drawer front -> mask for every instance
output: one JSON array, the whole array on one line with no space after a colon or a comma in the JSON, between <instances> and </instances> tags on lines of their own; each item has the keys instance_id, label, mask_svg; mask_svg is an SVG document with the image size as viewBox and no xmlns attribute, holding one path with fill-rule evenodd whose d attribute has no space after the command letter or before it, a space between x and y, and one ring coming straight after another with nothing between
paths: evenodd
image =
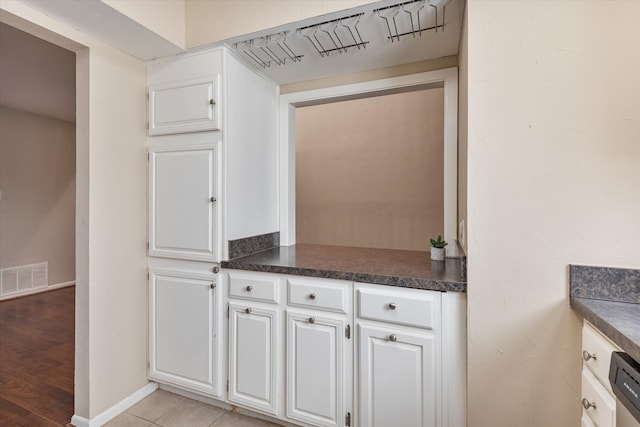
<instances>
[{"instance_id":1,"label":"drawer front","mask_svg":"<svg viewBox=\"0 0 640 427\"><path fill-rule=\"evenodd\" d=\"M440 292L405 289L397 289L386 290L369 287L357 289L358 307L358 316L362 318L417 327L427 329L438 329L440 324L440 316L441 296Z\"/></svg>"},{"instance_id":2,"label":"drawer front","mask_svg":"<svg viewBox=\"0 0 640 427\"><path fill-rule=\"evenodd\" d=\"M279 303L278 288L278 278L266 275L251 274L243 273L229 273L229 297L271 303Z\"/></svg>"},{"instance_id":3,"label":"drawer front","mask_svg":"<svg viewBox=\"0 0 640 427\"><path fill-rule=\"evenodd\" d=\"M588 368L603 385L611 392L611 387L608 379L611 356L613 351L619 351L619 349L591 325L585 322L582 332L582 351L583 365Z\"/></svg>"},{"instance_id":4,"label":"drawer front","mask_svg":"<svg viewBox=\"0 0 640 427\"><path fill-rule=\"evenodd\" d=\"M349 292L352 286L350 282L335 281L326 279L315 281L311 281L304 278L292 278L288 280L288 305L324 310L346 314L348 312Z\"/></svg>"},{"instance_id":5,"label":"drawer front","mask_svg":"<svg viewBox=\"0 0 640 427\"><path fill-rule=\"evenodd\" d=\"M581 396L583 409L588 415L596 426L600 427L615 427L616 423L616 400L602 385L589 369L583 367L582 374L582 392Z\"/></svg>"}]
</instances>

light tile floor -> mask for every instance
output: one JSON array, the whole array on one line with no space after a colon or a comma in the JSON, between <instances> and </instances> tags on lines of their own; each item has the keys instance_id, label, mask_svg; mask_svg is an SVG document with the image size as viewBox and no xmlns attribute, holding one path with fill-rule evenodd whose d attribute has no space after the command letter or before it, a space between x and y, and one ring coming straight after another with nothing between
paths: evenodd
<instances>
[{"instance_id":1,"label":"light tile floor","mask_svg":"<svg viewBox=\"0 0 640 427\"><path fill-rule=\"evenodd\" d=\"M276 427L276 424L238 414L184 397L164 390L158 390L106 424L105 427L146 427L151 426L174 427Z\"/></svg>"}]
</instances>

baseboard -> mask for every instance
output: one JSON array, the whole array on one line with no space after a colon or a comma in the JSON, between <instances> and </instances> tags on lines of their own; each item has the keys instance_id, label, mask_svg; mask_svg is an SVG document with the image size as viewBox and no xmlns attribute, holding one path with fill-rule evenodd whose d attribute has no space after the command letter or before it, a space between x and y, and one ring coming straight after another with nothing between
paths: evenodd
<instances>
[{"instance_id":1,"label":"baseboard","mask_svg":"<svg viewBox=\"0 0 640 427\"><path fill-rule=\"evenodd\" d=\"M67 287L75 285L75 281L71 281L67 282L63 282L58 284L33 289L29 289L24 291L11 293L0 297L0 301L3 301L23 297L31 295L50 291Z\"/></svg>"},{"instance_id":2,"label":"baseboard","mask_svg":"<svg viewBox=\"0 0 640 427\"><path fill-rule=\"evenodd\" d=\"M86 418L77 415L73 415L71 422L75 427L97 427L102 426L134 405L152 393L158 388L158 383L151 382L124 399L90 420Z\"/></svg>"}]
</instances>

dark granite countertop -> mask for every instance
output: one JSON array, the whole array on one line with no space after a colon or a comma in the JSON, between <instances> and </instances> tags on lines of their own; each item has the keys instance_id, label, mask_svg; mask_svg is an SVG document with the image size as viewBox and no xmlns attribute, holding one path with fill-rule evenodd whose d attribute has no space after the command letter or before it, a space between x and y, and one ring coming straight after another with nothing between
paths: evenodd
<instances>
[{"instance_id":1,"label":"dark granite countertop","mask_svg":"<svg viewBox=\"0 0 640 427\"><path fill-rule=\"evenodd\" d=\"M466 292L466 281L461 258L448 258L444 261L431 261L428 252L399 250L379 249L301 244L275 248L244 257L222 262L221 266L225 268L346 280L358 282L441 291Z\"/></svg>"},{"instance_id":2,"label":"dark granite countertop","mask_svg":"<svg viewBox=\"0 0 640 427\"><path fill-rule=\"evenodd\" d=\"M571 277L571 291L570 306L632 357L635 361L640 361L640 270L600 267L581 266L571 265L570 269Z\"/></svg>"}]
</instances>

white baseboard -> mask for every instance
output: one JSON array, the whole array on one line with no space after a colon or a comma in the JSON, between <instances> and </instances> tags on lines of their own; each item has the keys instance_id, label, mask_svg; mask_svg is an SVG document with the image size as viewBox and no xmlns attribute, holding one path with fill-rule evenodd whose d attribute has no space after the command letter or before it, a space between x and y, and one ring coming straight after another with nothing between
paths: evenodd
<instances>
[{"instance_id":1,"label":"white baseboard","mask_svg":"<svg viewBox=\"0 0 640 427\"><path fill-rule=\"evenodd\" d=\"M68 281L70 282L65 282L49 286L32 289L16 292L11 293L6 295L0 296L0 301L6 300L13 299L30 295L41 293L63 288L75 285L75 281Z\"/></svg>"},{"instance_id":2,"label":"white baseboard","mask_svg":"<svg viewBox=\"0 0 640 427\"><path fill-rule=\"evenodd\" d=\"M75 415L71 418L71 423L76 427L97 427L102 426L134 405L152 393L158 388L158 383L151 382L121 401L112 406L100 414L90 420L81 416Z\"/></svg>"}]
</instances>

